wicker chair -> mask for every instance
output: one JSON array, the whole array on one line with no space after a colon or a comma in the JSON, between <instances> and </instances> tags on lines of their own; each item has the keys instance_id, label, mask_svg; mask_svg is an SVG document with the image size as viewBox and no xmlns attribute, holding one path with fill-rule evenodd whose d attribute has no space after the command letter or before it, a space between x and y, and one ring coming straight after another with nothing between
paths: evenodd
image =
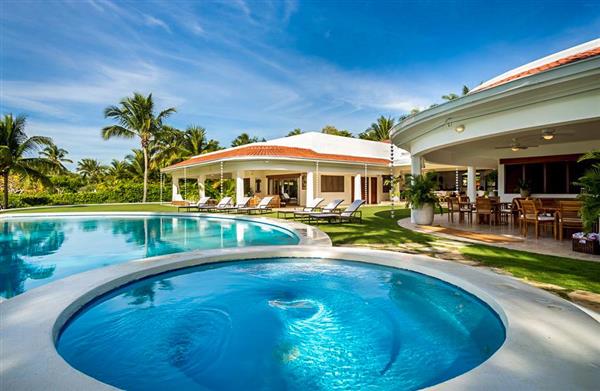
<instances>
[{"instance_id":1,"label":"wicker chair","mask_svg":"<svg viewBox=\"0 0 600 391\"><path fill-rule=\"evenodd\" d=\"M459 213L459 199L456 197L448 197L447 201L448 213L448 221L452 222L453 224L454 220L454 213Z\"/></svg>"},{"instance_id":2,"label":"wicker chair","mask_svg":"<svg viewBox=\"0 0 600 391\"><path fill-rule=\"evenodd\" d=\"M539 238L540 225L544 229L549 226L551 226L553 231L553 237L556 238L556 219L552 216L546 216L543 212L538 209L537 203L533 200L521 200L520 203L523 211L522 220L522 232L523 236L527 237L529 225L534 224L536 237Z\"/></svg>"},{"instance_id":3,"label":"wicker chair","mask_svg":"<svg viewBox=\"0 0 600 391\"><path fill-rule=\"evenodd\" d=\"M563 237L564 229L568 228L583 229L583 224L579 214L582 204L580 201L559 201L557 213L558 235L558 239L562 241Z\"/></svg>"},{"instance_id":4,"label":"wicker chair","mask_svg":"<svg viewBox=\"0 0 600 391\"><path fill-rule=\"evenodd\" d=\"M497 223L495 220L495 211L492 202L489 198L476 198L476 217L477 223L481 224L484 217L487 217L488 224L491 225L493 219L495 224Z\"/></svg>"}]
</instances>

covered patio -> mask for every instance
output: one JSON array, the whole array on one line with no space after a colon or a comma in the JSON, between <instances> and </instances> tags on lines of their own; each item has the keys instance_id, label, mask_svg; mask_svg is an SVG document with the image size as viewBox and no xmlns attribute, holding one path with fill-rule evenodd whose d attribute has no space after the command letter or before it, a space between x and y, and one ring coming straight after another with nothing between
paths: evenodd
<instances>
[{"instance_id":1,"label":"covered patio","mask_svg":"<svg viewBox=\"0 0 600 391\"><path fill-rule=\"evenodd\" d=\"M532 232L525 238L520 234L518 222L501 219L479 223L476 217L478 200L507 209L512 205L519 205L518 200L531 200L540 211L535 218L544 220L546 226L553 226L553 220L562 218L559 212L560 201L575 200L581 190L576 182L589 166L589 162L577 162L583 154L600 147L600 39L555 54L518 68L482 84L463 97L411 116L396 126L391 133L393 143L411 153L411 170L413 174L421 174L425 162L467 167L465 192L457 184L457 197L461 207L469 208L463 216L473 215L473 220L436 217L434 225L451 230L491 233L517 239L523 244L503 244L532 251L546 251L571 257L580 257L571 250L571 231L565 230L563 242L555 240L559 233L542 232L542 238L536 239ZM507 210L507 215L520 217L524 213ZM490 174L493 180L485 180Z\"/></svg>"}]
</instances>

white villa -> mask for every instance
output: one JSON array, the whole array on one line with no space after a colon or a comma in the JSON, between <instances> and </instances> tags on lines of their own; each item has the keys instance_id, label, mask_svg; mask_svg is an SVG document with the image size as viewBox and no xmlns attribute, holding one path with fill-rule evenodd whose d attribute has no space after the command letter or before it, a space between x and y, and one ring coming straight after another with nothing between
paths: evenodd
<instances>
[{"instance_id":1,"label":"white villa","mask_svg":"<svg viewBox=\"0 0 600 391\"><path fill-rule=\"evenodd\" d=\"M474 201L480 173L485 170L498 170L498 191L502 201L510 201L518 195L517 187L520 179L530 182L532 196L542 198L574 198L580 191L573 183L586 168L576 161L582 154L600 146L600 38L530 63L505 73L482 84L463 97L418 113L399 123L391 132L391 140L397 146L411 153L411 173L420 174L425 162L432 164L467 166L468 179L467 194Z\"/></svg>"},{"instance_id":2,"label":"white villa","mask_svg":"<svg viewBox=\"0 0 600 391\"><path fill-rule=\"evenodd\" d=\"M374 204L390 199L390 187L386 182L390 175L399 175L403 170L408 172L410 165L410 157L407 152L387 143L337 136L315 132L308 132L302 134L230 148L197 156L163 169L162 172L171 174L173 182L172 188L174 200L180 198L180 180L194 178L198 180L200 196L204 196L204 183L206 179L235 179L237 200L250 192L259 197L287 193L298 205L304 205L315 197L322 197L326 201L339 198L347 204L358 198L365 199L367 203ZM392 148L394 158L393 165L391 160Z\"/></svg>"}]
</instances>

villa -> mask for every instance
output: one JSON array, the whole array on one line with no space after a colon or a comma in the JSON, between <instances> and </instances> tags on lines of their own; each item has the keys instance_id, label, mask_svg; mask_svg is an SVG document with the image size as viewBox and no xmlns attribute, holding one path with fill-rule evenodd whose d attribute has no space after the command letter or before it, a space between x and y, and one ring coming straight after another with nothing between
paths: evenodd
<instances>
[{"instance_id":1,"label":"villa","mask_svg":"<svg viewBox=\"0 0 600 391\"><path fill-rule=\"evenodd\" d=\"M181 198L180 180L194 178L198 180L200 197L204 197L204 183L206 179L235 178L236 196L238 200L250 193L259 197L271 195L277 196L287 194L294 204L307 205L316 197L324 198L326 203L336 198L343 199L347 205L356 199L364 199L369 204L376 204L390 200L390 185L387 181L391 175L396 176L410 171L410 154L388 143L337 136L315 132L308 132L302 134L230 148L197 156L165 168L161 172L171 174L173 182L172 189L174 201ZM441 165L428 165L427 169L452 169Z\"/></svg>"}]
</instances>

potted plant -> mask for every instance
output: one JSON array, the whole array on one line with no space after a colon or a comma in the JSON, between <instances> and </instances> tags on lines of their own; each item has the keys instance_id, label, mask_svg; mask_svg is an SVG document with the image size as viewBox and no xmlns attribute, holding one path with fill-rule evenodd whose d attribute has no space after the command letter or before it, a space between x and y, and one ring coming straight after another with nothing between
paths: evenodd
<instances>
[{"instance_id":1,"label":"potted plant","mask_svg":"<svg viewBox=\"0 0 600 391\"><path fill-rule=\"evenodd\" d=\"M521 197L525 198L529 197L530 193L531 186L529 181L522 179L518 179L518 184L516 190L517 191L519 192Z\"/></svg>"},{"instance_id":2,"label":"potted plant","mask_svg":"<svg viewBox=\"0 0 600 391\"><path fill-rule=\"evenodd\" d=\"M438 196L434 192L437 187L437 174L433 172L429 172L421 175L407 175L404 188L401 193L402 197L407 200L407 206L411 207L411 219L415 224L422 225L432 225L434 217L434 207L436 206L442 211Z\"/></svg>"}]
</instances>

